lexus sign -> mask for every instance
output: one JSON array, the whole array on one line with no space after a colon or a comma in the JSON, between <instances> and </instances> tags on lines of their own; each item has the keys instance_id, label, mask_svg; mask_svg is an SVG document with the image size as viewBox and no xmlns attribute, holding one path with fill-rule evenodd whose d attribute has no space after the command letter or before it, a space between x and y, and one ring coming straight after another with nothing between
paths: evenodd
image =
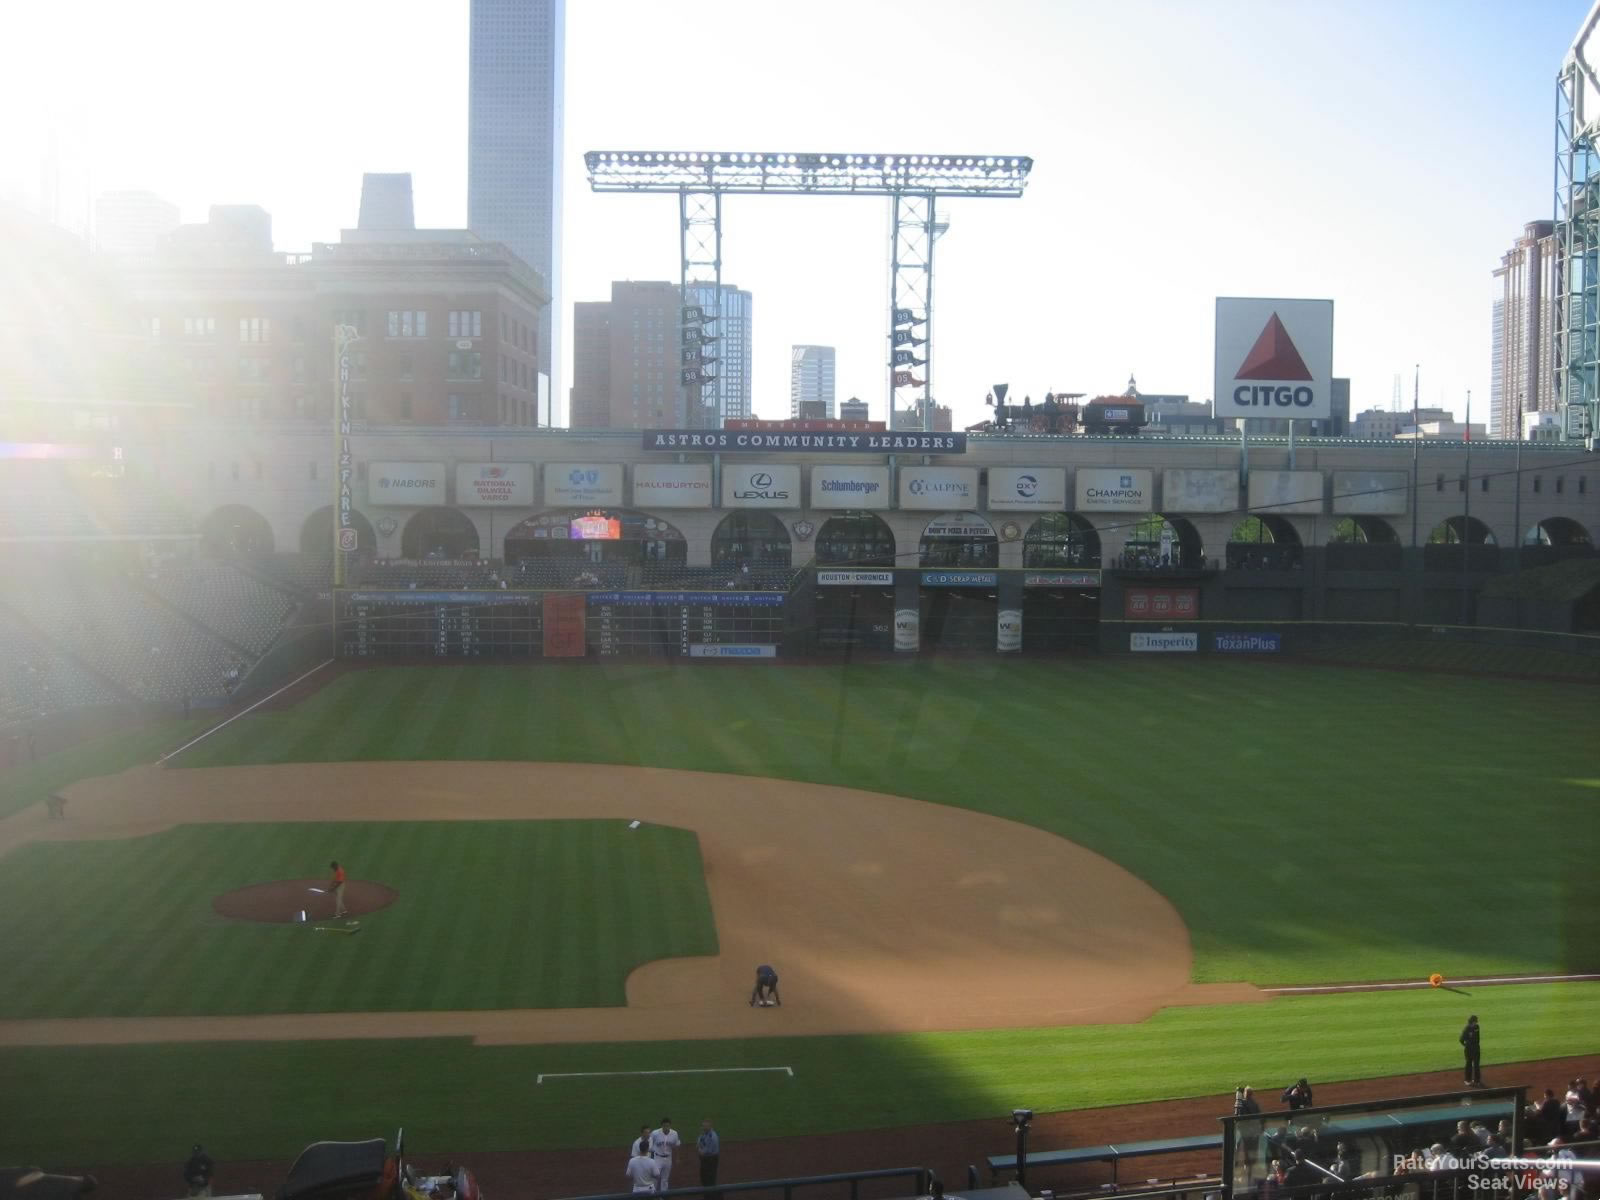
<instances>
[{"instance_id":1,"label":"lexus sign","mask_svg":"<svg viewBox=\"0 0 1600 1200\"><path fill-rule=\"evenodd\" d=\"M722 506L730 508L801 508L800 469L795 465L726 463L722 475Z\"/></svg>"},{"instance_id":2,"label":"lexus sign","mask_svg":"<svg viewBox=\"0 0 1600 1200\"><path fill-rule=\"evenodd\" d=\"M1329 300L1237 298L1216 299L1214 412L1218 418L1327 419L1332 417L1331 396L1333 320L1333 301Z\"/></svg>"}]
</instances>

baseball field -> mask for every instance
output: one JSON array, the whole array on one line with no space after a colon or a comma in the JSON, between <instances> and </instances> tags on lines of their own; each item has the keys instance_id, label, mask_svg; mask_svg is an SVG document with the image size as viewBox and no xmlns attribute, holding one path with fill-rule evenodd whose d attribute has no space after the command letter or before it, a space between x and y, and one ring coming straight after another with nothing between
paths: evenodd
<instances>
[{"instance_id":1,"label":"baseball field","mask_svg":"<svg viewBox=\"0 0 1600 1200\"><path fill-rule=\"evenodd\" d=\"M203 729L192 725L111 736L0 778L0 933L10 965L0 989L0 1071L31 1099L0 1124L0 1160L79 1164L162 1162L199 1137L219 1159L282 1159L317 1137L368 1137L404 1123L410 1140L453 1152L610 1146L662 1112L715 1113L732 1141L993 1117L1020 1103L1044 1112L1228 1091L1238 1080L1353 1079L1449 1067L1467 1010L1483 1018L1487 1065L1591 1052L1600 985L1580 981L1303 996L1272 989L1349 982L1577 974L1600 971L1600 911L1593 902L1600 762L1587 729L1592 686L1280 663L972 660L840 666L399 667L327 675L217 731L160 767L153 760ZM336 923L316 892L333 857L391 901ZM784 1006L754 1010L746 1002L757 962L780 969ZM230 895L277 884L256 920L224 915ZM66 819L50 820L41 799L64 788Z\"/></svg>"}]
</instances>

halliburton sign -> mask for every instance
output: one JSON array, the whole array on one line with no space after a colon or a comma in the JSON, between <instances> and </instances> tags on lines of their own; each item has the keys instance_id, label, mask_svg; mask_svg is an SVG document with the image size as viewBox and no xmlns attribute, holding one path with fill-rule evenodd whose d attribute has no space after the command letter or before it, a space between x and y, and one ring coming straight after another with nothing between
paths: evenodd
<instances>
[{"instance_id":1,"label":"halliburton sign","mask_svg":"<svg viewBox=\"0 0 1600 1200\"><path fill-rule=\"evenodd\" d=\"M1327 419L1331 417L1333 302L1329 300L1239 298L1216 299L1214 412L1218 418Z\"/></svg>"}]
</instances>

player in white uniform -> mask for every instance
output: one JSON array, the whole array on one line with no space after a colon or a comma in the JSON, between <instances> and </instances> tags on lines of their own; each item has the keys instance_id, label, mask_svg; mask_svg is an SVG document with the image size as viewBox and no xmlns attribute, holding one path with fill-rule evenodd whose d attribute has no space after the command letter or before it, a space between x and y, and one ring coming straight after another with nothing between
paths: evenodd
<instances>
[{"instance_id":1,"label":"player in white uniform","mask_svg":"<svg viewBox=\"0 0 1600 1200\"><path fill-rule=\"evenodd\" d=\"M681 1141L679 1133L672 1127L670 1117L662 1117L661 1126L650 1134L650 1151L660 1171L660 1190L664 1191L669 1188L674 1153Z\"/></svg>"},{"instance_id":2,"label":"player in white uniform","mask_svg":"<svg viewBox=\"0 0 1600 1200\"><path fill-rule=\"evenodd\" d=\"M631 1182L631 1190L636 1193L653 1193L659 1190L661 1173L657 1162L642 1149L635 1152L625 1168L625 1175Z\"/></svg>"}]
</instances>

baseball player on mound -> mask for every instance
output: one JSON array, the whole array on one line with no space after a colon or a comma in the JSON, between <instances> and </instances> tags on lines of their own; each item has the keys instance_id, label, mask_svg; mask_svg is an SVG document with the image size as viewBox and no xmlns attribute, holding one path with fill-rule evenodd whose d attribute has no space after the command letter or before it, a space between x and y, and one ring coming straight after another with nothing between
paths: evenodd
<instances>
[{"instance_id":1,"label":"baseball player on mound","mask_svg":"<svg viewBox=\"0 0 1600 1200\"><path fill-rule=\"evenodd\" d=\"M778 974L772 966L763 964L756 969L755 985L750 1000L750 1006L762 1006L781 1005L778 989Z\"/></svg>"},{"instance_id":2,"label":"baseball player on mound","mask_svg":"<svg viewBox=\"0 0 1600 1200\"><path fill-rule=\"evenodd\" d=\"M347 915L345 904L346 873L338 861L334 860L329 864L333 873L329 881L328 890L333 899L334 907L334 917L339 918Z\"/></svg>"}]
</instances>

